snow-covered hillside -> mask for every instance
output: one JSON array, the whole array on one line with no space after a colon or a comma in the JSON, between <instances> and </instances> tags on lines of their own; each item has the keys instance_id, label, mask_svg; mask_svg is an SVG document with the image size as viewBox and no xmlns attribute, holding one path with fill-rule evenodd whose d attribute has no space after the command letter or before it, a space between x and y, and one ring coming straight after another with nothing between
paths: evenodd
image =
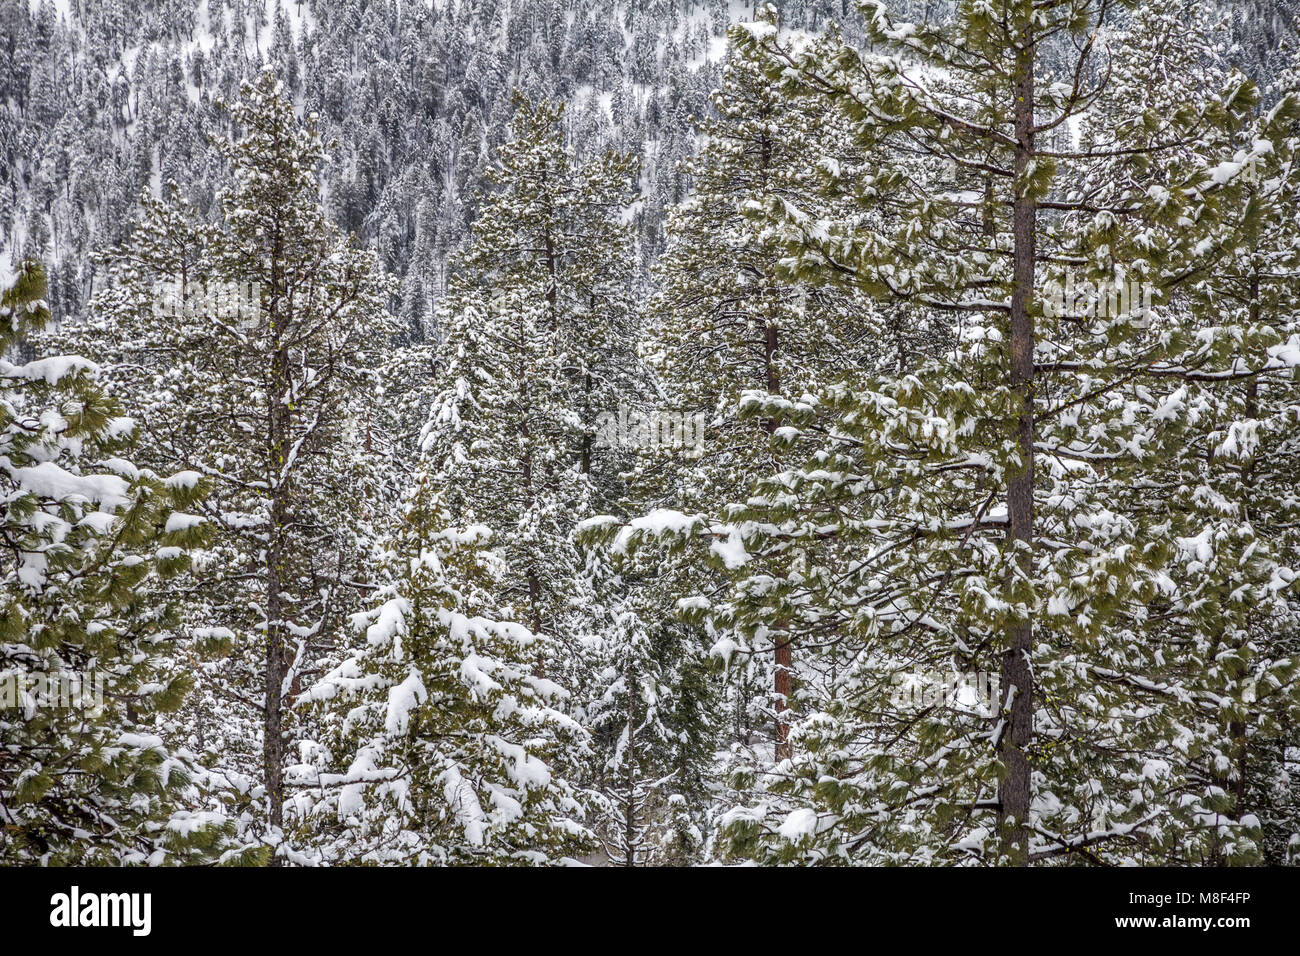
<instances>
[{"instance_id":1,"label":"snow-covered hillside","mask_svg":"<svg viewBox=\"0 0 1300 956\"><path fill-rule=\"evenodd\" d=\"M617 865L1203 866L1300 864L1300 50L1291 45L1293 1L798 0L750 5L728 0L0 0L0 864Z\"/></svg>"}]
</instances>

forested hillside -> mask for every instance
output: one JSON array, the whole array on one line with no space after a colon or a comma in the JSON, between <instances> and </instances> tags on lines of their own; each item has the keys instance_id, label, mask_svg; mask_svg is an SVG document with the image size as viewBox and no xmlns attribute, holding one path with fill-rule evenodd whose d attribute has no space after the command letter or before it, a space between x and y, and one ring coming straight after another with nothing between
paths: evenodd
<instances>
[{"instance_id":1,"label":"forested hillside","mask_svg":"<svg viewBox=\"0 0 1300 956\"><path fill-rule=\"evenodd\" d=\"M200 0L8 3L0 12L5 39L0 66L0 146L5 170L0 215L6 262L34 255L52 263L49 300L56 318L79 313L96 287L91 252L117 244L126 234L141 191L175 179L204 216L210 216L226 174L209 137L229 133L229 117L219 104L236 99L240 81L271 65L300 113L317 113L325 140L338 142L321 174L330 219L378 249L386 269L401 280L392 307L412 329L422 329L446 284L448 255L464 241L475 213L477 191L505 134L514 91L566 100L565 130L583 156L618 147L642 159L637 188L645 200L628 212L637 226L642 268L652 262L661 244L664 209L684 198L687 185L677 167L693 151L693 117L706 113L725 50L725 29L748 8L728 1L649 3L544 3L327 0ZM815 29L842 13L840 0L793 3L787 17Z\"/></svg>"},{"instance_id":2,"label":"forested hillside","mask_svg":"<svg viewBox=\"0 0 1300 956\"><path fill-rule=\"evenodd\" d=\"M0 863L348 865L356 864L1291 865L1300 862L1300 68L1291 1L1134 3L1129 0L800 0L760 5L714 0L0 0L0 555Z\"/></svg>"}]
</instances>

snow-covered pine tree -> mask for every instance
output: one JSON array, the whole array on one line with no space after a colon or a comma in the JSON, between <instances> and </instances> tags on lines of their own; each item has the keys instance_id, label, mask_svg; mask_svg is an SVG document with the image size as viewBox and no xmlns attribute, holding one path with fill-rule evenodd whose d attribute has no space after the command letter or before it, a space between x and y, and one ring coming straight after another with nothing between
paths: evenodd
<instances>
[{"instance_id":1,"label":"snow-covered pine tree","mask_svg":"<svg viewBox=\"0 0 1300 956\"><path fill-rule=\"evenodd\" d=\"M1197 354L1178 373L1179 388L1169 403L1182 427L1180 449L1132 489L1115 489L1126 510L1142 510L1159 501L1181 521L1178 558L1168 568L1176 589L1135 626L1144 641L1179 659L1181 680L1145 692L1155 700L1147 706L1179 731L1140 741L1143 750L1166 765L1167 784L1183 796L1171 819L1170 859L1186 865L1289 861L1299 846L1294 754L1287 755L1300 709L1299 608L1295 586L1296 520L1294 477L1300 467L1295 431L1300 390L1280 352L1273 350L1274 361L1250 361L1250 352L1269 354L1271 347L1298 340L1296 283L1300 280L1300 222L1295 211L1300 178L1294 137L1299 89L1293 72L1279 78L1265 109L1237 135L1237 152L1215 170L1235 187L1221 198L1227 214L1209 242L1216 253L1211 267L1192 273L1171 298L1180 325L1202 339L1233 337L1246 346L1244 358L1228 362ZM1132 112L1133 101L1171 109L1214 65L1219 33L1205 12L1189 4L1181 23L1153 22L1150 10L1138 8L1121 36L1116 81L1128 88L1115 117ZM1145 134L1116 120L1111 125L1126 146ZM1158 69L1165 82L1154 88L1144 80L1149 69Z\"/></svg>"},{"instance_id":2,"label":"snow-covered pine tree","mask_svg":"<svg viewBox=\"0 0 1300 956\"><path fill-rule=\"evenodd\" d=\"M488 548L492 532L483 525L455 528L428 476L420 476L403 508L403 522L382 567L386 578L370 609L355 616L365 643L312 687L303 701L325 702L324 734L300 772L314 766L313 789L324 795L302 816L326 862L448 864L545 864L559 861L590 846L580 794L566 776L589 759L586 732L561 710L566 694L557 684L534 673L537 637L522 626L487 617L502 575L511 573Z\"/></svg>"},{"instance_id":3,"label":"snow-covered pine tree","mask_svg":"<svg viewBox=\"0 0 1300 956\"><path fill-rule=\"evenodd\" d=\"M1248 812L1260 820L1260 859L1269 865L1300 863L1300 753L1294 745L1300 734L1300 720L1295 713L1295 682L1260 686L1258 662L1250 661L1253 700L1236 728L1238 778L1232 782L1237 820ZM1246 201L1263 191L1257 219L1245 234L1238 266L1224 270L1227 299L1257 322L1268 323L1282 340L1300 333L1300 304L1295 296L1300 278L1300 245L1296 241L1298 211L1296 145L1292 139L1276 159L1269 177L1254 169L1247 179ZM1299 526L1293 476L1300 473L1300 447L1296 425L1300 420L1297 389L1278 385L1275 375L1253 377L1235 385L1241 420L1256 422L1250 442L1227 449L1237 452L1244 513L1257 537L1270 541L1274 557L1300 554ZM1300 600L1293 580L1289 589L1269 587L1286 598L1285 618L1257 619L1251 634L1255 656L1271 668L1281 659L1300 660ZM1293 52L1264 102L1300 95L1300 54ZM1294 563L1282 560L1270 584L1285 583L1287 571L1295 572Z\"/></svg>"},{"instance_id":4,"label":"snow-covered pine tree","mask_svg":"<svg viewBox=\"0 0 1300 956\"><path fill-rule=\"evenodd\" d=\"M725 539L713 546L738 578L722 622L737 628L787 627L830 649L821 706L795 726L793 761L772 782L779 799L730 813L726 828L734 851L778 859L938 862L970 858L1008 862L1168 854L1196 816L1177 812L1185 791L1169 786L1159 759L1116 745L1123 734L1178 745L1177 712L1150 705L1184 678L1171 653L1135 628L1176 584L1167 572L1191 522L1176 506L1119 511L1115 487L1146 480L1181 448L1180 384L1208 370L1226 377L1291 365L1297 351L1266 330L1211 323L1190 331L1175 300L1189 276L1212 272L1220 238L1245 226L1238 173L1281 143L1290 106L1275 114L1246 152L1233 155L1255 99L1249 83L1192 92L1172 110L1147 106L1130 120L1144 139L1118 148L1112 136L1054 143L1053 133L1094 112L1109 93L1108 73L1091 71L1115 6L1083 0L1048 9L1012 1L959 4L952 23L896 24L880 3L865 6L872 49L781 35L773 16L733 34L737 45L765 54L770 82L849 118L871 174L847 178L823 166L827 190L854 196L861 212L892 206L894 216L825 219L775 198L755 212L787 250L782 266L794 280L851 279L886 303L953 317L958 345L940 360L798 402L753 396L750 413L786 420L775 436L792 466L716 523L655 517L628 532L633 541L668 529ZM972 673L986 680L916 701L917 687Z\"/></svg>"},{"instance_id":5,"label":"snow-covered pine tree","mask_svg":"<svg viewBox=\"0 0 1300 956\"><path fill-rule=\"evenodd\" d=\"M738 415L741 396L750 390L796 398L815 385L881 360L881 329L870 299L850 289L791 282L777 273L783 251L765 238L763 225L743 214L748 205L774 201L823 204L825 197L810 191L818 164L851 165L853 148L843 128L773 89L753 55L734 50L724 67L722 87L712 96L716 116L700 121L701 152L687 164L694 191L667 218L665 251L655 268L661 285L651 303L649 336L642 349L670 409L705 421L698 454L646 455L634 493L643 508L670 507L687 511L711 511L742 498L751 481L781 469L767 442L777 423ZM777 760L789 756L785 712L791 703L794 649L788 635L776 629L755 644L752 635L739 637L729 674L736 725L770 724Z\"/></svg>"},{"instance_id":6,"label":"snow-covered pine tree","mask_svg":"<svg viewBox=\"0 0 1300 956\"><path fill-rule=\"evenodd\" d=\"M496 190L483 195L472 239L440 308L440 392L421 444L430 472L445 488L447 505L458 519L487 524L495 532L495 548L512 572L498 601L501 614L548 638L549 651L539 650L538 669L550 671L556 640L574 640L591 597L583 595L584 562L572 539L573 528L611 482L610 456L597 447L597 416L635 394L631 235L621 216L629 198L633 165L628 158L611 153L578 164L558 127L563 107L547 102L532 105L518 96L508 139L489 178Z\"/></svg>"},{"instance_id":7,"label":"snow-covered pine tree","mask_svg":"<svg viewBox=\"0 0 1300 956\"><path fill-rule=\"evenodd\" d=\"M193 681L175 664L175 645L183 640L174 605L149 600L146 583L181 572L204 534L203 519L188 513L204 491L195 474L181 473L165 479L125 459L135 436L135 425L97 383L95 365L76 356L50 356L17 365L0 358L0 481L3 485L3 584L0 614L0 862L109 865L211 862L224 856L252 863L258 853L236 853L230 840L231 825L199 789L204 774L187 751L169 748L157 733L158 716L179 708ZM0 354L8 355L49 320L43 268L26 261L0 300Z\"/></svg>"},{"instance_id":8,"label":"snow-covered pine tree","mask_svg":"<svg viewBox=\"0 0 1300 956\"><path fill-rule=\"evenodd\" d=\"M1297 395L1283 345L1295 332L1290 290L1295 268L1294 170L1291 138L1296 102L1282 101L1250 123L1240 111L1227 140L1170 142L1150 118L1170 114L1219 86L1240 104L1255 98L1219 60L1219 24L1196 4L1186 4L1177 18L1147 6L1136 7L1109 36L1113 64L1108 88L1087 113L1074 156L1062 157L1061 177L1098 208L1124 209L1129 203L1130 155L1163 143L1159 167L1142 171L1207 169L1214 188L1201 192L1196 227L1161 231L1115 229L1092 209L1064 211L1058 230L1083 237L1070 273L1096 287L1097 297L1082 309L1105 317L1116 264L1139 263L1163 244L1168 269L1152 324L1132 344L1145 349L1168 329L1186 338L1166 356L1112 348L1110 376L1141 383L1121 406L1125 385L1087 386L1125 413L1130 431L1149 435L1111 458L1108 489L1114 511L1155 525L1169 548L1161 590L1145 603L1114 607L1103 649L1062 653L1042 675L1050 707L1044 730L1058 740L1088 740L1091 748L1047 747L1039 766L1049 781L1076 781L1073 802L1086 807L1102 858L1110 862L1251 862L1263 848L1259 793L1297 705L1294 647L1294 598L1287 554L1290 504L1269 494L1270 470L1289 470L1286 421ZM1137 809L1113 798L1135 777L1152 780L1165 810L1126 839L1100 836L1140 819ZM1134 429L1156 396L1157 428ZM1287 839L1273 820L1274 855ZM1118 759L1124 748L1140 751L1142 760ZM1250 395L1270 395L1264 410Z\"/></svg>"},{"instance_id":9,"label":"snow-covered pine tree","mask_svg":"<svg viewBox=\"0 0 1300 956\"><path fill-rule=\"evenodd\" d=\"M508 569L495 596L497 616L522 621L534 635L535 668L573 690L575 717L603 721L610 654L625 667L629 613L621 606L632 599L601 554L585 554L574 539L575 528L596 506L616 509L624 489L617 468L628 452L617 443L602 441L608 420L640 402L646 386L636 371L633 234L624 220L635 166L628 157L609 152L580 163L562 137L560 105L517 98L509 137L487 179L496 191L483 194L471 245L460 258L439 314L438 380L444 384L423 437L423 457L457 519L484 523L493 530L493 549ZM599 746L588 766L588 784L606 793L611 761L618 762L617 735L597 733ZM696 793L691 811L703 812Z\"/></svg>"},{"instance_id":10,"label":"snow-covered pine tree","mask_svg":"<svg viewBox=\"0 0 1300 956\"><path fill-rule=\"evenodd\" d=\"M300 122L273 73L244 84L229 114L238 139L218 143L231 168L232 186L223 194L221 227L198 223L173 186L167 201L143 198L144 214L126 243L106 257L109 275L89 327L76 333L107 364L116 389L140 409L145 460L154 465L193 470L211 482L212 492L199 507L217 532L196 587L187 591L187 623L231 653L207 671L211 720L224 736L223 767L237 792L256 790L258 826L269 825L272 839L283 821L288 730L284 725L285 701L298 695L301 680L328 651L355 598L355 580L369 575L364 562L387 470L372 452L377 365L396 324L384 309L387 285L374 253L359 248L324 217L316 175L324 153L312 116Z\"/></svg>"}]
</instances>

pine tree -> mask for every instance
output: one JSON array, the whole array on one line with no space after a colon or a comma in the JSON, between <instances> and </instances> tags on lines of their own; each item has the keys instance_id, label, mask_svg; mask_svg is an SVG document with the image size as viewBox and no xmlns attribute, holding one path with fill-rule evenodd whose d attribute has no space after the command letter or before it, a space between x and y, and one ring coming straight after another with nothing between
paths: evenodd
<instances>
[{"instance_id":1,"label":"pine tree","mask_svg":"<svg viewBox=\"0 0 1300 956\"><path fill-rule=\"evenodd\" d=\"M782 463L766 449L777 421L741 417L738 410L743 396L752 392L796 398L823 382L878 360L881 328L869 298L844 289L810 287L778 275L783 251L766 238L763 225L745 216L747 206L768 202L825 204L809 187L818 165L852 164L852 148L842 130L774 90L753 57L737 51L727 60L722 87L712 99L718 116L700 123L704 149L689 165L694 191L668 218L666 250L656 267L661 286L651 304L652 331L643 349L670 406L705 423L698 456L652 457L637 490L643 507L671 507L690 512L711 511L741 498L754 479L778 472ZM753 708L770 716L777 761L789 756L787 720L781 715L792 705L793 649L790 636L777 629L757 644L742 634L733 677L739 721L749 722ZM772 688L770 696L751 697L762 683Z\"/></svg>"},{"instance_id":2,"label":"pine tree","mask_svg":"<svg viewBox=\"0 0 1300 956\"><path fill-rule=\"evenodd\" d=\"M224 229L202 224L173 187L167 201L142 198L144 214L128 242L108 256L109 285L96 299L96 320L83 334L111 365L117 387L139 407L149 462L195 471L213 484L201 511L217 530L211 551L203 557L205 580L188 599L188 617L232 655L211 671L218 723L247 730L230 741L229 770L260 778L261 820L270 826L271 841L284 821L286 745L285 702L299 693L302 677L326 653L355 598L354 580L366 577L367 542L386 478L373 459L372 410L380 352L397 327L384 308L386 284L375 256L339 234L323 215L315 171L324 154L312 117L300 123L272 73L242 87L242 98L229 112L240 139L220 144L234 181L222 196ZM251 750L260 736L260 760Z\"/></svg>"},{"instance_id":3,"label":"pine tree","mask_svg":"<svg viewBox=\"0 0 1300 956\"><path fill-rule=\"evenodd\" d=\"M1215 169L1219 179L1231 178L1235 189L1223 201L1231 213L1213 239L1214 265L1190 277L1177 301L1182 324L1202 338L1230 336L1258 347L1266 360L1235 360L1220 366L1204 354L1187 368L1174 401L1186 411L1180 449L1127 506L1140 509L1159 499L1175 506L1186 522L1177 559L1168 570L1178 591L1145 622L1146 641L1177 650L1187 667L1177 688L1183 699L1158 702L1183 735L1176 748L1161 739L1144 742L1143 748L1159 754L1184 797L1176 811L1179 863L1287 862L1296 834L1294 787L1287 778L1287 742L1300 705L1296 656L1297 614L1290 554L1295 554L1293 476L1298 465L1293 437L1298 394L1287 368L1298 331L1296 289L1300 227L1295 211L1297 172L1294 138L1295 121L1295 76L1283 76L1270 109L1255 108L1255 120L1237 135L1237 152ZM1129 29L1134 45L1173 50L1186 59L1175 68L1160 64L1165 77L1200 78L1211 58L1216 34L1203 26L1198 44L1189 42L1186 22L1178 27L1179 45L1153 44L1148 11L1138 10ZM1132 96L1179 98L1179 83L1166 81L1157 94L1133 78Z\"/></svg>"},{"instance_id":4,"label":"pine tree","mask_svg":"<svg viewBox=\"0 0 1300 956\"><path fill-rule=\"evenodd\" d=\"M1293 104L1279 107L1240 154L1234 141L1250 128L1252 86L1229 76L1225 93L1196 89L1169 110L1146 105L1110 135L1048 147L1049 134L1122 92L1090 68L1110 6L1083 2L1045 10L1023 2L960 4L951 23L896 24L881 4L865 8L872 49L862 53L832 35L819 43L786 42L771 17L733 35L738 46L764 56L770 82L850 120L870 176L822 167L824 189L851 197L858 215L830 220L775 198L753 213L785 249L783 270L792 280L856 284L888 305L951 318L957 345L939 357L862 384L847 382L798 401L753 396L749 413L782 419L773 441L793 465L714 520L680 520L674 530L708 539L737 579L726 602L690 602L715 623L741 630L786 629L828 649L802 671L820 703L792 728L792 764L769 777L768 797L728 814L724 827L732 851L778 860L937 862L970 858L1012 863L1043 859L1162 859L1203 824L1153 746L1129 751L1133 739L1180 748L1179 708L1151 704L1194 694L1174 655L1142 630L1162 601L1187 597L1167 570L1202 528L1179 502L1127 509L1115 489L1161 481L1181 448L1189 417L1179 389L1203 375L1226 381L1286 369L1297 356L1268 328L1217 324L1206 314L1189 330L1181 300L1190 277L1212 274L1223 241L1250 225L1238 175L1248 163L1278 153ZM1201 605L1198 633L1214 634L1214 620ZM1259 590L1235 595L1234 620ZM666 522L628 530L633 543Z\"/></svg>"},{"instance_id":5,"label":"pine tree","mask_svg":"<svg viewBox=\"0 0 1300 956\"><path fill-rule=\"evenodd\" d=\"M204 778L191 753L169 748L155 731L158 716L178 708L192 685L190 676L172 663L173 648L183 640L174 606L146 599L145 584L181 572L204 534L202 518L185 513L202 495L203 487L184 472L166 479L125 459L135 436L135 425L96 382L97 367L78 356L52 356L17 365L0 359L0 459L3 463L5 557L0 617L0 822L0 859L12 863L72 864L193 863L215 860L227 852L249 863L257 854L238 854L230 840L231 826L199 787ZM49 321L43 268L27 261L0 300L0 353L6 354Z\"/></svg>"}]
</instances>

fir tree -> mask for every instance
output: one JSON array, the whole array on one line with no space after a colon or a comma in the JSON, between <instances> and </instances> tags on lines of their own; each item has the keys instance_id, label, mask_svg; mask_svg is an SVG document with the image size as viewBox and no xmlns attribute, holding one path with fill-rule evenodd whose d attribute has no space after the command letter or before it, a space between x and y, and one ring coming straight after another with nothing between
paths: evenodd
<instances>
[{"instance_id":1,"label":"fir tree","mask_svg":"<svg viewBox=\"0 0 1300 956\"><path fill-rule=\"evenodd\" d=\"M584 652L591 658L591 685L582 688L585 701L583 723L591 730L596 765L593 778L603 811L598 832L609 860L618 866L687 865L699 862L705 853L717 737L716 686L695 632L661 613L654 590L664 582L651 568L627 561L616 580L604 582L600 593L619 595L619 602Z\"/></svg>"},{"instance_id":2,"label":"fir tree","mask_svg":"<svg viewBox=\"0 0 1300 956\"><path fill-rule=\"evenodd\" d=\"M371 608L354 619L365 634L365 644L311 688L307 700L331 702L314 782L325 795L306 819L329 861L441 864L546 864L584 848L589 840L579 793L563 773L579 766L587 746L583 729L561 710L566 692L534 672L535 636L522 626L482 616L505 569L487 547L492 533L483 525L455 528L427 476L420 477L404 507L402 526L383 565L388 575Z\"/></svg>"},{"instance_id":3,"label":"fir tree","mask_svg":"<svg viewBox=\"0 0 1300 956\"><path fill-rule=\"evenodd\" d=\"M576 162L558 127L562 108L545 102L534 106L518 98L510 137L490 178L498 190L483 197L472 244L463 257L441 310L440 391L423 439L424 454L457 517L488 524L499 537L498 551L516 575L501 599L502 614L520 619L536 634L572 639L584 564L571 538L574 525L589 512L601 478L596 443L598 412L614 408L634 387L630 376L633 322L629 231L620 218L632 169L629 159L610 153L583 165Z\"/></svg>"}]
</instances>

